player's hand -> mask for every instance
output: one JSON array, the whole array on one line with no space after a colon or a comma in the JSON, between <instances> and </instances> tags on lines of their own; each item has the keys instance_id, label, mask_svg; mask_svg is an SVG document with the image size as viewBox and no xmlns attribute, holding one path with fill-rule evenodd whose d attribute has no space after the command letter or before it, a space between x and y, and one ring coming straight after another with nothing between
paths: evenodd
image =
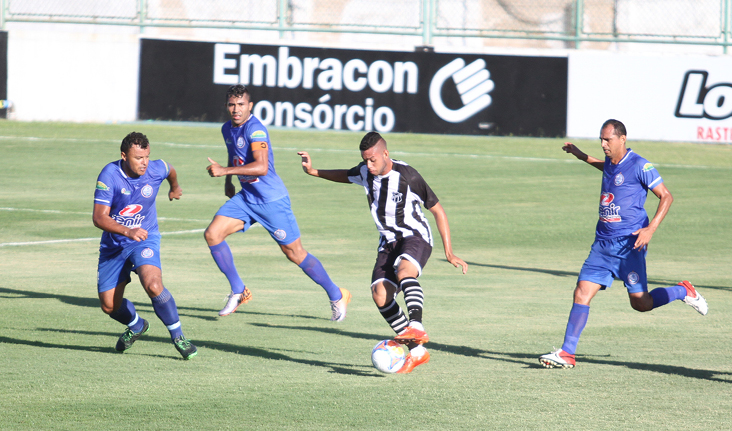
<instances>
[{"instance_id":1,"label":"player's hand","mask_svg":"<svg viewBox=\"0 0 732 431\"><path fill-rule=\"evenodd\" d=\"M633 248L637 250L645 249L649 243L655 231L655 230L649 227L645 227L633 232L633 235L637 235L637 237Z\"/></svg>"},{"instance_id":2,"label":"player's hand","mask_svg":"<svg viewBox=\"0 0 732 431\"><path fill-rule=\"evenodd\" d=\"M453 264L453 266L462 268L462 273L466 275L468 268L468 264L458 257L454 255L450 255L452 256L446 256L447 259L449 263Z\"/></svg>"},{"instance_id":3,"label":"player's hand","mask_svg":"<svg viewBox=\"0 0 732 431\"><path fill-rule=\"evenodd\" d=\"M567 142L563 145L562 150L563 150L567 153L574 155L576 157L581 160L585 160L586 159L586 155L573 144L571 142Z\"/></svg>"},{"instance_id":4,"label":"player's hand","mask_svg":"<svg viewBox=\"0 0 732 431\"><path fill-rule=\"evenodd\" d=\"M179 185L175 187L171 187L171 188L168 195L170 202L174 199L179 200L182 195L183 194L182 189Z\"/></svg>"},{"instance_id":5,"label":"player's hand","mask_svg":"<svg viewBox=\"0 0 732 431\"><path fill-rule=\"evenodd\" d=\"M302 160L302 167L304 172L310 175L314 175L311 172L315 170L312 167L312 161L308 153L304 151L296 153L301 156Z\"/></svg>"},{"instance_id":6,"label":"player's hand","mask_svg":"<svg viewBox=\"0 0 732 431\"><path fill-rule=\"evenodd\" d=\"M144 229L140 228L135 228L133 229L129 229L125 234L126 237L133 240L138 242L146 240L148 236L148 232Z\"/></svg>"},{"instance_id":7,"label":"player's hand","mask_svg":"<svg viewBox=\"0 0 732 431\"><path fill-rule=\"evenodd\" d=\"M225 185L225 195L229 198L233 198L236 193L236 189L232 182L226 182Z\"/></svg>"},{"instance_id":8,"label":"player's hand","mask_svg":"<svg viewBox=\"0 0 732 431\"><path fill-rule=\"evenodd\" d=\"M211 164L206 169L211 177L220 177L226 175L226 168L225 168L213 160L209 157L208 160Z\"/></svg>"}]
</instances>

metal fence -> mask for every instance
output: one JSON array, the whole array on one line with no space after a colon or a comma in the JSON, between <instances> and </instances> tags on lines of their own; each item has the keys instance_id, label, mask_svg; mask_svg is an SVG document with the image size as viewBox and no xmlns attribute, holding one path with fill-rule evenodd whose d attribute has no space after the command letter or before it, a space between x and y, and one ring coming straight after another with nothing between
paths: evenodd
<instances>
[{"instance_id":1,"label":"metal fence","mask_svg":"<svg viewBox=\"0 0 732 431\"><path fill-rule=\"evenodd\" d=\"M4 29L11 22L45 22L137 26L142 31L147 28L254 30L277 32L279 40L296 32L411 36L426 46L457 38L479 39L482 45L499 45L519 41L525 46L582 48L587 47L601 48L615 43L642 43L708 46L721 47L725 54L730 44L730 19L732 0L237 0L1 0L0 26Z\"/></svg>"}]
</instances>

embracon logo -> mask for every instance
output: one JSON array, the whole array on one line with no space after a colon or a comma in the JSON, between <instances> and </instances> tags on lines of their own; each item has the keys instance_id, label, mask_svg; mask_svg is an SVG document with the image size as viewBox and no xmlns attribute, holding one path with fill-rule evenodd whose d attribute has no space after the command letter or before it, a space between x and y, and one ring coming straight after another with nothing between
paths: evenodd
<instances>
[{"instance_id":1,"label":"embracon logo","mask_svg":"<svg viewBox=\"0 0 732 431\"><path fill-rule=\"evenodd\" d=\"M460 123L486 108L492 103L492 98L488 94L496 86L490 78L490 74L486 67L485 60L479 59L466 66L465 61L461 58L456 58L436 72L429 87L429 99L435 113L445 121L453 123ZM460 96L463 106L457 109L450 109L443 102L441 93L444 85L451 77Z\"/></svg>"}]
</instances>

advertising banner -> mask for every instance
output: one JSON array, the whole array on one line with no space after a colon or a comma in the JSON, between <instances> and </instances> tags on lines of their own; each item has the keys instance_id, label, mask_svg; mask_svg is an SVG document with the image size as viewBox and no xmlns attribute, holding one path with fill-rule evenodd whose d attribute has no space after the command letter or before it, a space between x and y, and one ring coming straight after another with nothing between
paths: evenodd
<instances>
[{"instance_id":1,"label":"advertising banner","mask_svg":"<svg viewBox=\"0 0 732 431\"><path fill-rule=\"evenodd\" d=\"M622 121L626 126L629 139L730 143L732 139L732 57L690 56L634 55L594 52L576 52L569 55L568 113L567 136L598 139L601 125L606 120L612 118Z\"/></svg>"},{"instance_id":2,"label":"advertising banner","mask_svg":"<svg viewBox=\"0 0 732 431\"><path fill-rule=\"evenodd\" d=\"M265 124L306 129L486 135L565 136L567 93L567 57L531 57L511 56L354 50L141 39L141 50L138 119L223 122L229 119L224 109L226 88L237 83L248 86L255 102L254 114Z\"/></svg>"}]
</instances>

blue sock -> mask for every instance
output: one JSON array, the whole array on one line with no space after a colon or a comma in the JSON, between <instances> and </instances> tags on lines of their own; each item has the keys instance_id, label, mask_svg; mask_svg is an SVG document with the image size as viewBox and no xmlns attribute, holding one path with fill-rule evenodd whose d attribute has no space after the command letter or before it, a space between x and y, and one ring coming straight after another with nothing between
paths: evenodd
<instances>
[{"instance_id":1,"label":"blue sock","mask_svg":"<svg viewBox=\"0 0 732 431\"><path fill-rule=\"evenodd\" d=\"M331 301L336 301L342 299L342 294L339 288L333 283L319 260L309 253L299 266L311 279L322 287L326 292Z\"/></svg>"},{"instance_id":2,"label":"blue sock","mask_svg":"<svg viewBox=\"0 0 732 431\"><path fill-rule=\"evenodd\" d=\"M172 295L165 287L160 295L151 299L154 310L159 319L165 324L170 333L172 340L183 335L176 304Z\"/></svg>"},{"instance_id":3,"label":"blue sock","mask_svg":"<svg viewBox=\"0 0 732 431\"><path fill-rule=\"evenodd\" d=\"M124 298L119 309L108 315L115 320L127 326L135 333L139 333L143 327L143 319L140 319L132 302Z\"/></svg>"},{"instance_id":4,"label":"blue sock","mask_svg":"<svg viewBox=\"0 0 732 431\"><path fill-rule=\"evenodd\" d=\"M667 304L673 301L683 299L687 294L686 288L681 285L674 285L676 286L661 288L657 288L651 291L650 294L653 299L653 309L657 308Z\"/></svg>"},{"instance_id":5,"label":"blue sock","mask_svg":"<svg viewBox=\"0 0 732 431\"><path fill-rule=\"evenodd\" d=\"M219 244L214 246L209 246L210 251L213 258L221 271L227 278L231 286L232 293L239 294L244 292L245 286L238 273L234 264L233 256L229 247L225 240Z\"/></svg>"},{"instance_id":6,"label":"blue sock","mask_svg":"<svg viewBox=\"0 0 732 431\"><path fill-rule=\"evenodd\" d=\"M577 344L579 340L581 333L586 325L589 313L590 306L574 303L571 310L566 329L564 341L562 348L566 353L575 354Z\"/></svg>"}]
</instances>

